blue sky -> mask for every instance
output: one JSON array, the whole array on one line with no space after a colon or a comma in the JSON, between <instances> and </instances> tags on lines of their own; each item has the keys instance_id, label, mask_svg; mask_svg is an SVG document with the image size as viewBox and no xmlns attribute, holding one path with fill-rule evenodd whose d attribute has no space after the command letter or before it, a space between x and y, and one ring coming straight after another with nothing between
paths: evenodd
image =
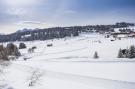
<instances>
[{"instance_id":1,"label":"blue sky","mask_svg":"<svg viewBox=\"0 0 135 89\"><path fill-rule=\"evenodd\" d=\"M42 28L58 26L63 26L80 25L99 24L110 24L112 23L124 21L129 22L135 22L135 0L0 0L0 29L1 27L0 33L10 33L15 31L19 29L28 28Z\"/></svg>"}]
</instances>

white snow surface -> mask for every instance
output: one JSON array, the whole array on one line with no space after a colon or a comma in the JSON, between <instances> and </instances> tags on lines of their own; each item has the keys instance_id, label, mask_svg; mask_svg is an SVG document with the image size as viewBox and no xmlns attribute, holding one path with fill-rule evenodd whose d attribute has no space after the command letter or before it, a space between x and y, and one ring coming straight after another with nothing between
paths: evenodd
<instances>
[{"instance_id":1,"label":"white snow surface","mask_svg":"<svg viewBox=\"0 0 135 89\"><path fill-rule=\"evenodd\" d=\"M27 49L21 49L20 51L22 55L20 58L14 61L11 61L11 65L8 66L3 69L3 73L0 74L0 89L135 89L135 76L134 78L135 72L134 70L135 66L135 59L128 59L120 58L122 59L117 58L118 51L120 48L124 49L130 47L131 45L135 45L135 39L133 38L123 38L120 40L110 41L114 38L104 38L104 35L94 34L83 34L78 37L67 38L50 40L44 41L39 41L25 42L26 46L27 44ZM34 85L35 86L29 86L31 77L33 73L36 71L36 76L40 75L40 76ZM28 53L28 49L34 46L38 47L37 48L34 53ZM93 59L93 55L96 50L99 56L99 58L97 59ZM51 43L54 45L51 47L47 47L47 44L49 44ZM20 42L16 42L14 43L18 46ZM29 58L25 61L23 59L25 58Z\"/></svg>"}]
</instances>

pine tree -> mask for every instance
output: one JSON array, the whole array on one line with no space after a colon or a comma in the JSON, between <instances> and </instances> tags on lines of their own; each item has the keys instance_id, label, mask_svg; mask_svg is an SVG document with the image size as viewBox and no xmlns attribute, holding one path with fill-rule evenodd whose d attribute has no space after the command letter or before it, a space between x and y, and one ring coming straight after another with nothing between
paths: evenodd
<instances>
[{"instance_id":1,"label":"pine tree","mask_svg":"<svg viewBox=\"0 0 135 89\"><path fill-rule=\"evenodd\" d=\"M123 54L121 49L119 49L118 56L116 57L120 58L123 58Z\"/></svg>"},{"instance_id":2,"label":"pine tree","mask_svg":"<svg viewBox=\"0 0 135 89\"><path fill-rule=\"evenodd\" d=\"M130 45L128 56L128 58L135 58L135 46L133 44L131 47Z\"/></svg>"},{"instance_id":3,"label":"pine tree","mask_svg":"<svg viewBox=\"0 0 135 89\"><path fill-rule=\"evenodd\" d=\"M129 58L129 49L128 48L126 49L125 58Z\"/></svg>"},{"instance_id":4,"label":"pine tree","mask_svg":"<svg viewBox=\"0 0 135 89\"><path fill-rule=\"evenodd\" d=\"M94 55L94 59L100 58L99 57L97 51L95 51Z\"/></svg>"}]
</instances>

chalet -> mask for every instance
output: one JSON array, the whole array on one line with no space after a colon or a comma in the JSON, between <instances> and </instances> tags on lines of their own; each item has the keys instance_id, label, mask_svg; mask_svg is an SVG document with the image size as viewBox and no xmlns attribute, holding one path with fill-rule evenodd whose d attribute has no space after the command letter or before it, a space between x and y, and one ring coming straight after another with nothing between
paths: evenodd
<instances>
[{"instance_id":1,"label":"chalet","mask_svg":"<svg viewBox=\"0 0 135 89\"><path fill-rule=\"evenodd\" d=\"M135 32L131 33L128 37L134 37L135 39Z\"/></svg>"}]
</instances>

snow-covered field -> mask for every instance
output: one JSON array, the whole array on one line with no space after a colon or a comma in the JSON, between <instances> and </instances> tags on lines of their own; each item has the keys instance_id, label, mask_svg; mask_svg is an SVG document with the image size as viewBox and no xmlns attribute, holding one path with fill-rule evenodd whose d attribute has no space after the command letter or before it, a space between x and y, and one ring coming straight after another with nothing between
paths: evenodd
<instances>
[{"instance_id":1,"label":"snow-covered field","mask_svg":"<svg viewBox=\"0 0 135 89\"><path fill-rule=\"evenodd\" d=\"M8 66L3 69L3 73L1 73L0 78L0 89L135 89L135 76L134 78L135 72L134 70L135 66L135 59L128 59L124 58L118 59L117 57L119 48L125 48L125 49L132 45L135 45L135 39L133 38L123 38L120 40L110 41L114 38L104 38L104 35L94 34L82 34L78 37L66 38L61 39L57 39L45 41L41 41L25 42L26 46L27 44L27 49L21 49L20 51L22 55L19 59L15 61L11 61L11 65ZM28 48L32 47L34 46L38 47L36 48L34 53L28 53ZM93 56L96 50L99 56L99 58L94 60ZM52 47L48 47L45 45L52 43L53 45ZM34 80L33 86L29 86L32 80L33 82ZM19 45L19 42L15 42L16 45ZM23 59L25 58L29 58L25 61Z\"/></svg>"}]
</instances>

